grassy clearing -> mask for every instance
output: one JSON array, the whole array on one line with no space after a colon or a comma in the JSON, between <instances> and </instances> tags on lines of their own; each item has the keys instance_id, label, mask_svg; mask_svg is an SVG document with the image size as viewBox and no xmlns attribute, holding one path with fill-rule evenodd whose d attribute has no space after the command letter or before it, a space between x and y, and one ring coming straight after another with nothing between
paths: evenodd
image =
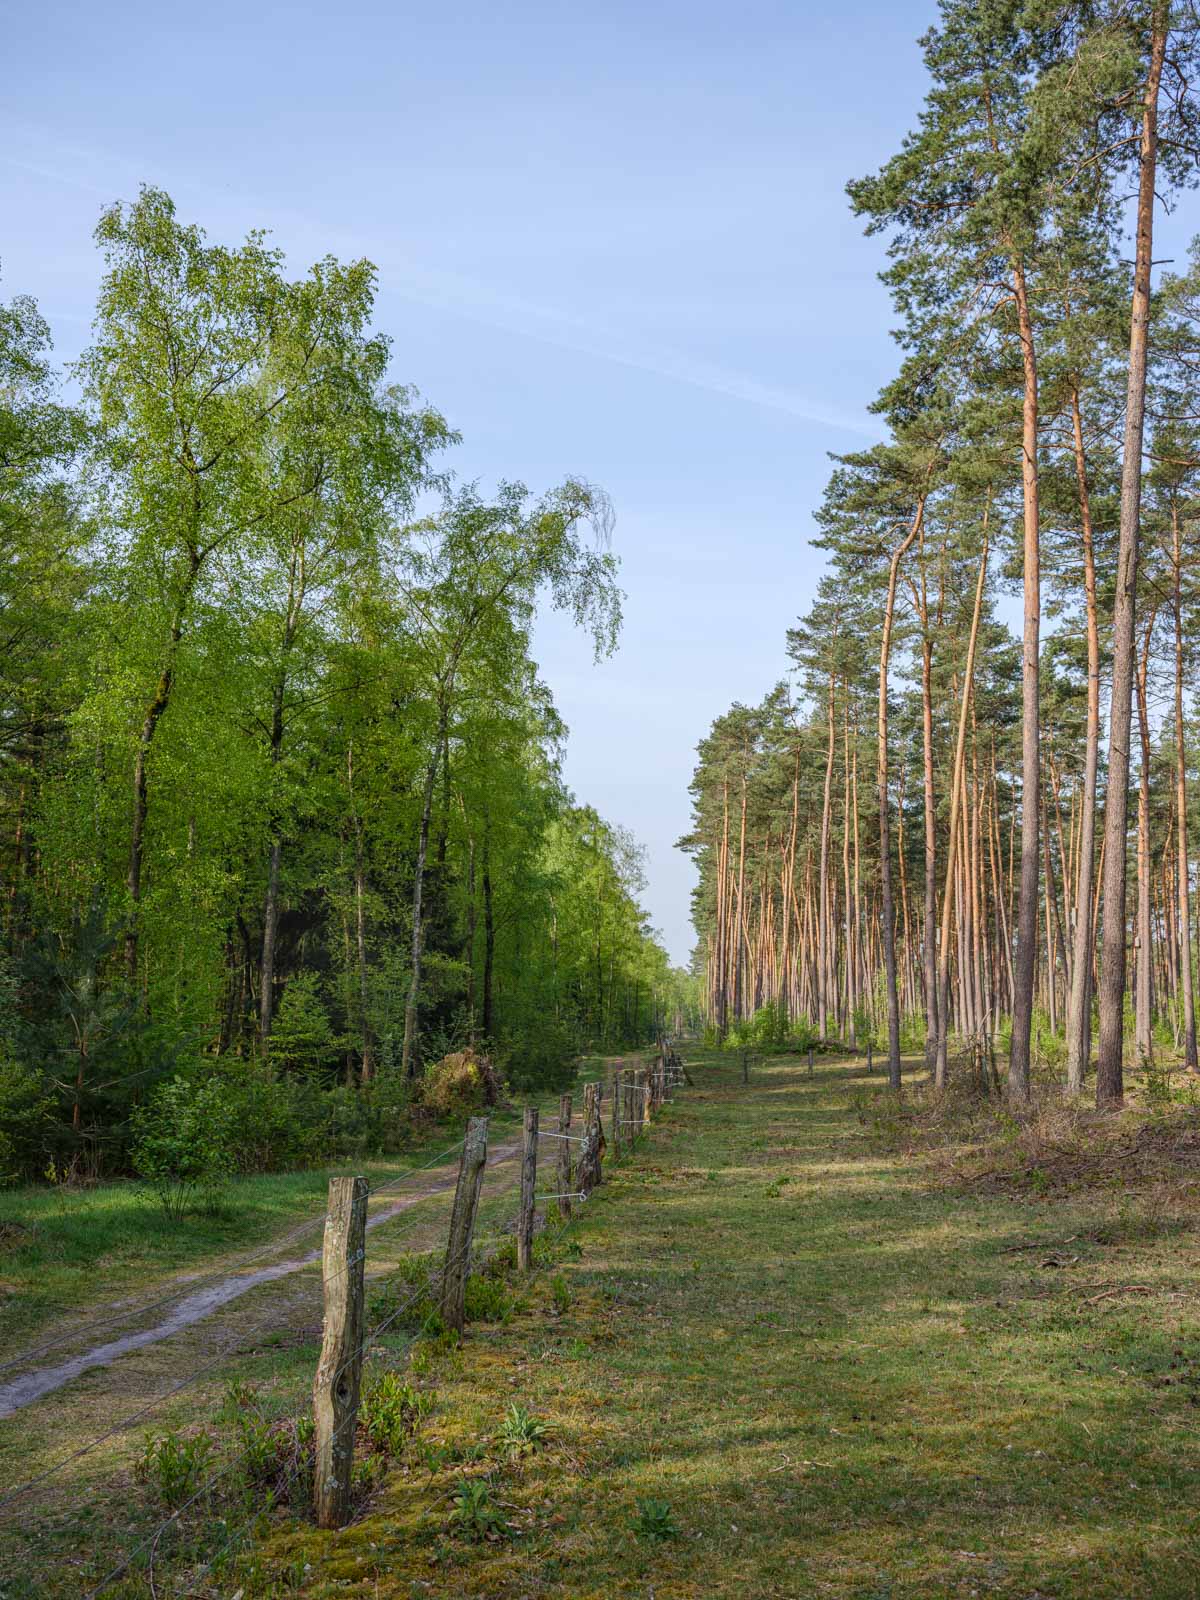
<instances>
[{"instance_id":1,"label":"grassy clearing","mask_svg":"<svg viewBox=\"0 0 1200 1600\"><path fill-rule=\"evenodd\" d=\"M424 1345L413 1372L432 1408L353 1526L334 1536L285 1520L218 1592L244 1586L246 1599L448 1596L858 1597L1011 1596L1166 1600L1198 1594L1200 1333L1193 1295L1198 1239L1185 1208L1166 1226L1115 1178L1048 1198L1018 1186L949 1185L933 1154L892 1148L868 1101L879 1092L856 1064L779 1059L755 1067L745 1091L737 1063L709 1058L634 1159L620 1166L572 1231L580 1252L537 1280L506 1322L476 1326L461 1350ZM544 1430L525 1450L505 1441L505 1418L516 1401Z\"/></svg>"}]
</instances>

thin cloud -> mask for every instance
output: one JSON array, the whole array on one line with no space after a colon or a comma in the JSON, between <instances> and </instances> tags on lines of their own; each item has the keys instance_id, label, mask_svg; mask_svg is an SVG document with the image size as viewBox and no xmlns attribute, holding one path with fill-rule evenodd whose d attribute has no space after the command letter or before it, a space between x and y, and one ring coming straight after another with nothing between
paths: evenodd
<instances>
[{"instance_id":1,"label":"thin cloud","mask_svg":"<svg viewBox=\"0 0 1200 1600\"><path fill-rule=\"evenodd\" d=\"M865 415L853 415L818 404L800 392L777 386L663 346L633 344L614 331L601 328L572 315L522 299L502 297L470 279L454 274L432 275L407 263L401 265L374 257L390 290L416 303L560 349L606 361L782 413L802 421L873 439L880 433Z\"/></svg>"},{"instance_id":2,"label":"thin cloud","mask_svg":"<svg viewBox=\"0 0 1200 1600\"><path fill-rule=\"evenodd\" d=\"M274 212L298 231L331 239L340 236L350 254L365 255L377 263L389 290L407 300L503 332L783 414L803 422L874 440L879 431L864 414L850 414L820 404L799 391L773 384L668 347L636 341L567 312L496 291L484 283L454 272L424 268L368 241L352 240L343 227L325 226L313 218L259 204L262 213ZM109 200L126 185L137 166L122 155L74 146L46 137L33 148L51 148L59 161L30 161L8 154L0 158L7 166L46 181L67 185ZM258 204L253 196L185 178L188 188L210 194L226 207L231 202L251 208ZM101 169L114 171L115 183L101 180ZM32 140L35 131L26 124L18 133Z\"/></svg>"}]
</instances>

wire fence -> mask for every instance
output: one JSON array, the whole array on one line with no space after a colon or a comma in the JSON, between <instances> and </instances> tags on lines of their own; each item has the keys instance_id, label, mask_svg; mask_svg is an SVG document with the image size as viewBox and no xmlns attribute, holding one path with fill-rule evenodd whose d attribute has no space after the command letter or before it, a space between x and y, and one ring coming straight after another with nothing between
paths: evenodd
<instances>
[{"instance_id":1,"label":"wire fence","mask_svg":"<svg viewBox=\"0 0 1200 1600\"><path fill-rule=\"evenodd\" d=\"M133 1305L111 1305L101 1310L114 1312L73 1327L33 1348L0 1362L0 1373L31 1365L49 1351L93 1337L98 1333L147 1316L153 1312L201 1293L204 1289L245 1273L248 1267L271 1256L283 1254L308 1234L324 1227L328 1214L323 1211L231 1263L188 1281L187 1286L178 1286L155 1300ZM423 1163L409 1168L368 1189L368 1198L383 1193L414 1176L445 1162L462 1148L460 1140Z\"/></svg>"},{"instance_id":2,"label":"wire fence","mask_svg":"<svg viewBox=\"0 0 1200 1600\"><path fill-rule=\"evenodd\" d=\"M225 1365L241 1346L285 1330L277 1306L247 1329L242 1327L219 1351L162 1392L0 1496L0 1514L20 1505L30 1494L139 1423ZM0 1364L0 1372L32 1364L42 1354L180 1302L205 1288L244 1274L254 1263L282 1254L310 1232L329 1223L328 1208L244 1257L233 1267L222 1268L143 1305L123 1308L63 1333ZM211 1498L220 1484L239 1477L248 1465L252 1446L222 1463L186 1500L153 1528L85 1594L85 1600L94 1600L145 1562L154 1593L153 1566L162 1538L184 1526L188 1512ZM266 1505L252 1505L199 1570L188 1575L189 1593L229 1552L235 1538L240 1540L264 1513L286 1499L299 1476L313 1469L304 1453L269 1493ZM432 1275L369 1329L336 1369L333 1384L352 1363L362 1362L401 1316L432 1291ZM440 1279L460 1265L477 1273L514 1237L511 1222L494 1237L485 1253L470 1239L463 1252L445 1257ZM434 1156L368 1188L362 1202L397 1188L465 1151L462 1138ZM651 1085L622 1084L623 1091L639 1088L654 1104L666 1104L666 1090L679 1081L664 1058L661 1076ZM365 1232L364 1245L335 1268L322 1270L327 1304L329 1287L366 1261ZM386 1352L394 1362L407 1353L438 1318L436 1296L428 1316L400 1347ZM568 1186L560 1192L535 1194L537 1201L587 1200L590 1190ZM486 1156L482 1175L517 1154L519 1145ZM446 1193L454 1185L447 1183L417 1191L413 1202ZM539 1135L583 1145L591 1136L547 1132ZM595 1105L595 1138L603 1138L600 1121L604 1087L601 1082ZM294 1264L298 1273L322 1259L320 1247ZM644 1128L646 1118L627 1119ZM72 1495L78 1505L78 1486L72 1484ZM373 1224L364 1217L364 1230Z\"/></svg>"}]
</instances>

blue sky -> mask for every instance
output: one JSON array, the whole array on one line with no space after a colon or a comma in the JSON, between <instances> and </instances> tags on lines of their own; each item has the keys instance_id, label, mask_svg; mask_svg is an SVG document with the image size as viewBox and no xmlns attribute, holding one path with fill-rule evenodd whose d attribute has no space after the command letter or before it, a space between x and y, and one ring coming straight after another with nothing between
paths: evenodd
<instances>
[{"instance_id":1,"label":"blue sky","mask_svg":"<svg viewBox=\"0 0 1200 1600\"><path fill-rule=\"evenodd\" d=\"M916 39L933 18L933 5L847 0L837 7L796 3L493 4L289 6L47 3L10 20L5 109L0 114L0 294L35 293L66 360L85 345L99 271L91 235L100 207L148 182L167 188L184 216L225 241L266 226L299 271L321 254L368 255L380 267L379 325L393 336L395 377L416 385L465 435L455 463L463 478L520 478L536 489L580 473L611 494L628 601L622 651L602 667L559 617L539 625L538 657L571 732L565 771L577 795L632 830L648 849L648 905L676 960L690 952L690 863L672 847L689 822L688 787L697 740L733 699L757 700L784 671L783 632L810 600L821 566L808 542L831 451L856 448L876 432L865 408L894 365L878 241L864 240L843 199L846 179L879 165L913 121L924 87Z\"/></svg>"}]
</instances>

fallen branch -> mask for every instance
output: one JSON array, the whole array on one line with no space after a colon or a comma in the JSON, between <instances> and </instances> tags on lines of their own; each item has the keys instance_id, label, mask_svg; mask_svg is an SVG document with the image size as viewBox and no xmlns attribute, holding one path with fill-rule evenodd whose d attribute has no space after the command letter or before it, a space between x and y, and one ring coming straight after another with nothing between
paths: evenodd
<instances>
[{"instance_id":1,"label":"fallen branch","mask_svg":"<svg viewBox=\"0 0 1200 1600\"><path fill-rule=\"evenodd\" d=\"M1085 1304L1094 1304L1117 1295L1128 1294L1149 1294L1155 1292L1153 1286L1137 1285L1125 1285L1110 1288L1085 1300Z\"/></svg>"}]
</instances>

